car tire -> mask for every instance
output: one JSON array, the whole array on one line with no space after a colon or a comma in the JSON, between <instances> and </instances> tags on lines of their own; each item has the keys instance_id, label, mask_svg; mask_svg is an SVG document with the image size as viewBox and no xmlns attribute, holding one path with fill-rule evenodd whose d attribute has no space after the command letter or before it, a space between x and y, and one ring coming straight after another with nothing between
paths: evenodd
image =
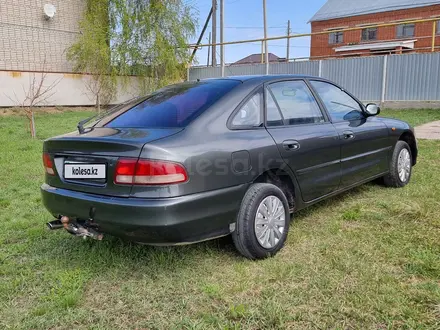
<instances>
[{"instance_id":1,"label":"car tire","mask_svg":"<svg viewBox=\"0 0 440 330\"><path fill-rule=\"evenodd\" d=\"M398 188L406 186L409 182L411 177L412 171L412 157L411 150L409 146L406 142L402 141L398 141L394 149L392 157L390 164L390 171L383 179L385 186L389 187Z\"/></svg>"},{"instance_id":2,"label":"car tire","mask_svg":"<svg viewBox=\"0 0 440 330\"><path fill-rule=\"evenodd\" d=\"M286 240L289 228L290 218L289 208L287 198L280 188L272 184L262 183L257 183L250 186L242 201L236 224L235 230L232 234L233 241L235 246L240 253L247 258L252 259L262 259L274 256L284 245Z\"/></svg>"}]
</instances>

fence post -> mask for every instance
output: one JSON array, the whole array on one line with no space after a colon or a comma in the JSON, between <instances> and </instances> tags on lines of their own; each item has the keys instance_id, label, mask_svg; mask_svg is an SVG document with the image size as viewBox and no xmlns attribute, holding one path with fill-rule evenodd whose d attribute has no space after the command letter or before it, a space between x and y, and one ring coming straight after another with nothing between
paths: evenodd
<instances>
[{"instance_id":1,"label":"fence post","mask_svg":"<svg viewBox=\"0 0 440 330\"><path fill-rule=\"evenodd\" d=\"M319 61L318 76L321 77L322 77L322 60L319 60Z\"/></svg>"},{"instance_id":2,"label":"fence post","mask_svg":"<svg viewBox=\"0 0 440 330\"><path fill-rule=\"evenodd\" d=\"M266 60L265 66L266 64L265 69L266 75L269 75L270 70L269 68L270 64L268 52L268 48L267 39L265 42L265 62Z\"/></svg>"},{"instance_id":3,"label":"fence post","mask_svg":"<svg viewBox=\"0 0 440 330\"><path fill-rule=\"evenodd\" d=\"M382 83L381 103L382 107L385 101L386 91L387 67L388 61L388 55L385 55L384 58L383 66Z\"/></svg>"}]
</instances>

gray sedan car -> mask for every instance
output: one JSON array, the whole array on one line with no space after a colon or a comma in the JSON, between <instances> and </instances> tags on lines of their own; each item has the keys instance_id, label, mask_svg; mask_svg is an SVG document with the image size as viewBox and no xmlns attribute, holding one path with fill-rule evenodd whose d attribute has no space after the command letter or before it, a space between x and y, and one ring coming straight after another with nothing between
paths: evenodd
<instances>
[{"instance_id":1,"label":"gray sedan car","mask_svg":"<svg viewBox=\"0 0 440 330\"><path fill-rule=\"evenodd\" d=\"M391 187L403 187L409 182L418 151L413 129L406 122L378 117L380 108L373 104L364 105L347 91L330 81L316 77L295 75L234 77L187 82L166 87L152 94L120 105L101 115L79 122L78 131L46 140L43 149L43 161L46 173L45 182L41 188L44 205L56 219L48 223L50 229L64 228L73 235L101 239L107 234L142 243L158 245L188 244L231 234L238 251L247 258L260 259L275 255L285 244L292 213L315 203L372 180L382 178L385 185Z\"/></svg>"}]
</instances>

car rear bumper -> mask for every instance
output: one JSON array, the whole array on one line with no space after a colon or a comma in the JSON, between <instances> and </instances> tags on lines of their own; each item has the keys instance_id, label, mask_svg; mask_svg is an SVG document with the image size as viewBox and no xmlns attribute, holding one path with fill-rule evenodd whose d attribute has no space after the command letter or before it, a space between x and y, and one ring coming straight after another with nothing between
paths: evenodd
<instances>
[{"instance_id":1,"label":"car rear bumper","mask_svg":"<svg viewBox=\"0 0 440 330\"><path fill-rule=\"evenodd\" d=\"M182 243L190 243L229 234L229 224L234 223L243 197L249 185L243 185L190 195L170 198L146 199L113 197L86 193L57 188L44 184L41 188L43 202L47 210L54 215L64 215L74 219L83 220L88 220L92 209L94 223L98 226L99 231L115 236L134 241L143 243L172 245Z\"/></svg>"}]
</instances>

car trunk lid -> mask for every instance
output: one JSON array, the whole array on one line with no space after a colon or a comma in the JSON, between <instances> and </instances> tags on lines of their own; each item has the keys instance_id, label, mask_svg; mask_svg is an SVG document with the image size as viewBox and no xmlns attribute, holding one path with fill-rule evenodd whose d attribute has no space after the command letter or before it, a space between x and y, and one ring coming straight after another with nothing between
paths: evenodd
<instances>
[{"instance_id":1,"label":"car trunk lid","mask_svg":"<svg viewBox=\"0 0 440 330\"><path fill-rule=\"evenodd\" d=\"M148 129L140 128L118 128L98 127L96 128L88 128L84 134L74 132L44 141L43 152L48 153L54 164L55 175L46 175L46 182L54 187L84 192L111 196L126 197L130 196L131 185L118 185L113 182L116 165L119 158L138 158L142 149L145 144L179 133L183 128ZM91 167L100 168L106 175L102 178L69 178L70 174L66 175L65 171L72 171L72 167L77 168Z\"/></svg>"}]
</instances>

